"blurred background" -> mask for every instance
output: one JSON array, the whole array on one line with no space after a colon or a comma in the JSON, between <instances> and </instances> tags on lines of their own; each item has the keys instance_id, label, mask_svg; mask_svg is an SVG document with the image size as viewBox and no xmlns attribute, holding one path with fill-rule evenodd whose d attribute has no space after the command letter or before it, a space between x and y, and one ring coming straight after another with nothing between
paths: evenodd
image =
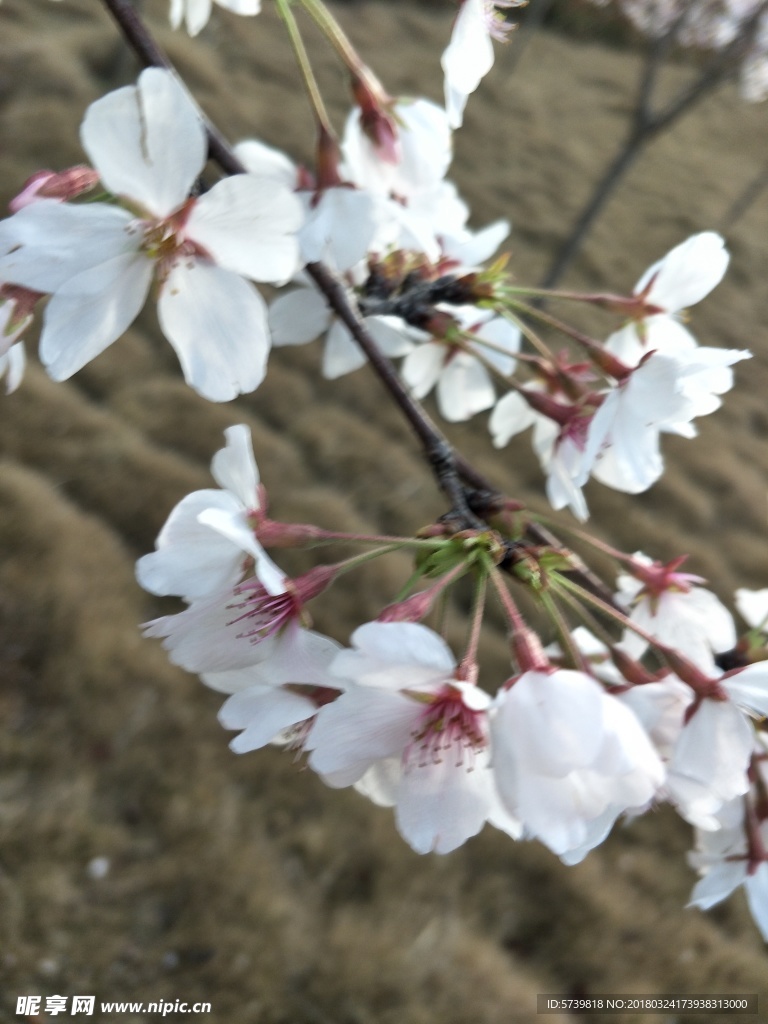
<instances>
[{"instance_id":1,"label":"blurred background","mask_svg":"<svg viewBox=\"0 0 768 1024\"><path fill-rule=\"evenodd\" d=\"M759 993L768 1006L767 955L740 893L709 914L683 909L696 878L685 862L691 830L665 807L622 827L581 865L568 869L540 845L514 842L490 828L453 855L418 857L397 836L391 815L351 791L332 791L277 748L236 757L215 717L222 698L168 663L158 643L141 640L138 623L180 607L144 594L132 570L181 496L211 483L208 466L230 423L248 422L274 516L346 530L413 532L445 510L416 446L366 368L334 384L321 380L319 346L276 352L261 389L228 405L209 405L185 387L172 350L148 310L125 337L65 384L53 384L33 360L20 391L0 401L0 757L0 1020L14 1020L18 995L95 995L98 1000L210 1000L210 1020L252 1024L486 1024L536 1019L536 993ZM508 216L510 267L521 284L540 281L624 136L646 45L621 19L582 0L557 0L542 29L498 52L496 66L469 101L450 174L472 207L474 227ZM735 586L767 586L768 198L765 194L725 231L733 260L725 282L693 312L691 326L702 344L751 349L755 358L736 367L737 385L693 441L665 438L668 473L650 492L635 499L590 484L591 527L611 543L666 559L689 552L688 571L702 574L730 607ZM627 291L648 265L696 231L722 228L733 203L765 165L766 106L746 104L727 82L644 151L619 186L562 281L570 287ZM65 167L83 161L77 131L87 104L139 71L100 5L92 0L5 0L0 10L0 203L4 206L36 169ZM270 4L257 19L237 18L219 10L195 41L167 29L167 0L144 0L145 15L206 111L232 141L255 136L308 163L313 150L312 125L285 35ZM350 1L333 9L392 94L443 98L439 57L450 35L453 6ZM502 490L544 511L543 479L526 437L496 453L483 416L448 433ZM340 640L392 599L410 567L396 558L380 573L349 577L316 608L316 627ZM349 106L344 76L310 25L306 35L331 112L341 127ZM492 615L483 653L488 688L494 691L509 669L499 617ZM670 95L697 74L696 63L678 54L663 73L660 93ZM583 325L605 337L613 322L585 316ZM279 559L288 571L309 566L299 556ZM678 1019L624 1014L621 1023ZM126 1024L153 1016L125 1013Z\"/></svg>"}]
</instances>

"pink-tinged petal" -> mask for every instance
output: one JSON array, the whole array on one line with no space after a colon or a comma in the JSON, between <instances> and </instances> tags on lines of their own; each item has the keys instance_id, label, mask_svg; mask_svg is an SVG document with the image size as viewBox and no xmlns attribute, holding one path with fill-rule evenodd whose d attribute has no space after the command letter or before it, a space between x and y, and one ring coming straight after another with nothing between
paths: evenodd
<instances>
[{"instance_id":1,"label":"pink-tinged petal","mask_svg":"<svg viewBox=\"0 0 768 1024\"><path fill-rule=\"evenodd\" d=\"M89 205L71 205L50 199L42 199L0 222L0 280L44 292L54 292L71 278L116 257L138 249L138 239L131 226L135 220L133 215L124 210L101 203Z\"/></svg>"},{"instance_id":2,"label":"pink-tinged petal","mask_svg":"<svg viewBox=\"0 0 768 1024\"><path fill-rule=\"evenodd\" d=\"M216 507L232 516L240 511L238 504L231 494L209 489L194 492L186 496L173 510L157 538L157 550L139 559L136 566L137 580L143 588L156 595L178 595L190 601L239 582L242 578L245 559L243 549L221 534L198 521L199 513Z\"/></svg>"},{"instance_id":3,"label":"pink-tinged petal","mask_svg":"<svg viewBox=\"0 0 768 1024\"><path fill-rule=\"evenodd\" d=\"M212 475L220 487L231 492L246 509L255 511L259 506L258 489L260 478L254 456L250 429L243 423L228 428L224 431L227 444L214 455L211 465Z\"/></svg>"},{"instance_id":4,"label":"pink-tinged petal","mask_svg":"<svg viewBox=\"0 0 768 1024\"><path fill-rule=\"evenodd\" d=\"M329 327L333 318L325 299L316 289L312 288L299 288L277 297L269 308L269 321L273 345L277 347L305 344L315 339Z\"/></svg>"},{"instance_id":5,"label":"pink-tinged petal","mask_svg":"<svg viewBox=\"0 0 768 1024\"><path fill-rule=\"evenodd\" d=\"M5 378L5 394L11 394L18 388L22 381L26 366L26 354L23 342L18 342L0 357L0 379Z\"/></svg>"},{"instance_id":6,"label":"pink-tinged petal","mask_svg":"<svg viewBox=\"0 0 768 1024\"><path fill-rule=\"evenodd\" d=\"M451 127L458 128L462 124L464 108L468 95L475 91L481 80L490 70L494 61L494 52L487 25L483 0L464 0L456 18L450 42L442 56L441 63L445 76L446 107Z\"/></svg>"},{"instance_id":7,"label":"pink-tinged petal","mask_svg":"<svg viewBox=\"0 0 768 1024\"><path fill-rule=\"evenodd\" d=\"M298 171L296 166L284 153L257 140L246 140L234 146L234 152L249 173L276 180L292 191L296 188L298 181Z\"/></svg>"},{"instance_id":8,"label":"pink-tinged petal","mask_svg":"<svg viewBox=\"0 0 768 1024\"><path fill-rule=\"evenodd\" d=\"M292 192L274 180L246 174L224 178L195 202L185 227L186 236L203 247L215 262L228 270L257 281L281 284L289 280L299 268L299 250L297 234L303 220L301 204Z\"/></svg>"},{"instance_id":9,"label":"pink-tinged petal","mask_svg":"<svg viewBox=\"0 0 768 1024\"><path fill-rule=\"evenodd\" d=\"M219 533L241 549L252 556L255 562L255 574L267 592L272 595L278 595L285 592L285 574L269 557L256 539L250 527L242 515L235 516L220 509L208 508L201 512L198 517L200 523Z\"/></svg>"},{"instance_id":10,"label":"pink-tinged petal","mask_svg":"<svg viewBox=\"0 0 768 1024\"><path fill-rule=\"evenodd\" d=\"M236 693L227 700L219 711L218 720L225 729L245 730L230 742L230 748L236 753L245 753L262 747L273 741L283 730L310 718L316 713L316 707L310 699L285 689L261 684Z\"/></svg>"},{"instance_id":11,"label":"pink-tinged petal","mask_svg":"<svg viewBox=\"0 0 768 1024\"><path fill-rule=\"evenodd\" d=\"M635 292L640 293L653 280L646 301L669 312L676 312L700 302L722 279L728 266L729 258L723 238L714 232L709 231L695 235L673 249L661 260L648 269L635 287Z\"/></svg>"},{"instance_id":12,"label":"pink-tinged petal","mask_svg":"<svg viewBox=\"0 0 768 1024\"><path fill-rule=\"evenodd\" d=\"M688 907L696 906L706 911L729 896L738 886L744 883L747 877L745 860L739 860L717 864L710 868L704 877L699 880L692 892Z\"/></svg>"},{"instance_id":13,"label":"pink-tinged petal","mask_svg":"<svg viewBox=\"0 0 768 1024\"><path fill-rule=\"evenodd\" d=\"M239 394L254 391L264 378L270 345L265 306L256 289L241 277L204 260L178 262L163 285L158 304L158 316L162 330L175 349L188 384L211 401L229 401Z\"/></svg>"},{"instance_id":14,"label":"pink-tinged petal","mask_svg":"<svg viewBox=\"0 0 768 1024\"><path fill-rule=\"evenodd\" d=\"M150 67L140 75L136 86L128 86L109 93L89 107L81 128L81 141L105 187L115 195L127 197L156 216L165 217L177 209L187 198L206 160L207 142L201 116L184 88L170 71Z\"/></svg>"},{"instance_id":15,"label":"pink-tinged petal","mask_svg":"<svg viewBox=\"0 0 768 1024\"><path fill-rule=\"evenodd\" d=\"M359 775L347 784L352 784L377 760L401 754L409 742L420 713L420 704L398 693L382 690L354 687L345 691L336 701L320 708L306 745L311 752L308 765L320 774L335 773L351 768L360 769Z\"/></svg>"},{"instance_id":16,"label":"pink-tinged petal","mask_svg":"<svg viewBox=\"0 0 768 1024\"><path fill-rule=\"evenodd\" d=\"M478 359L466 352L456 352L448 361L439 378L437 385L437 398L438 406L443 417L450 422L466 421L477 413L493 406L496 398L495 391L488 372Z\"/></svg>"},{"instance_id":17,"label":"pink-tinged petal","mask_svg":"<svg viewBox=\"0 0 768 1024\"><path fill-rule=\"evenodd\" d=\"M416 852L424 854L430 852L445 854L459 847L469 838L482 830L492 805L492 777L487 764L487 752L476 756L466 763L457 763L452 749L440 761L405 766L399 787L395 815L398 829L403 837Z\"/></svg>"},{"instance_id":18,"label":"pink-tinged petal","mask_svg":"<svg viewBox=\"0 0 768 1024\"><path fill-rule=\"evenodd\" d=\"M323 356L322 372L325 378L332 380L361 368L366 363L366 356L354 340L346 327L338 320L334 320L326 338Z\"/></svg>"},{"instance_id":19,"label":"pink-tinged petal","mask_svg":"<svg viewBox=\"0 0 768 1024\"><path fill-rule=\"evenodd\" d=\"M40 342L40 358L53 380L65 380L98 355L126 331L143 306L152 280L153 264L141 254L135 252L113 258L68 280L50 300L44 314L44 324Z\"/></svg>"}]
</instances>

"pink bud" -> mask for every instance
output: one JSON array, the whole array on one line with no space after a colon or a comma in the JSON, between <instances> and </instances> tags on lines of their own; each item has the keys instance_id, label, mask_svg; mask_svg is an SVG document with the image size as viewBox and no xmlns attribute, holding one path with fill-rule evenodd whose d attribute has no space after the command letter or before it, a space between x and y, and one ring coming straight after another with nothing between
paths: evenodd
<instances>
[{"instance_id":1,"label":"pink bud","mask_svg":"<svg viewBox=\"0 0 768 1024\"><path fill-rule=\"evenodd\" d=\"M10 201L9 208L12 214L44 197L62 201L74 198L94 188L99 180L98 173L87 166L76 166L61 172L46 170L38 171L29 178L20 193Z\"/></svg>"}]
</instances>

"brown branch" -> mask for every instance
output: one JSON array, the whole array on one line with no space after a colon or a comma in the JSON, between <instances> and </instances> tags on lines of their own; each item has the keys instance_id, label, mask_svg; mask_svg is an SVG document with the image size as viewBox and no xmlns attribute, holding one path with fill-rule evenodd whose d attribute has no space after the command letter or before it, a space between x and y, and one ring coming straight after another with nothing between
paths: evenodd
<instances>
[{"instance_id":1,"label":"brown branch","mask_svg":"<svg viewBox=\"0 0 768 1024\"><path fill-rule=\"evenodd\" d=\"M367 357L375 373L401 411L423 446L424 452L440 488L452 503L452 509L446 518L458 529L486 529L488 517L498 512L504 500L497 488L457 452L421 406L406 389L390 361L384 356L354 307L343 284L331 270L319 261L305 268L325 297L329 306L343 322ZM101 0L117 24L126 41L145 66L164 68L176 74L173 64L152 37L130 0ZM208 139L210 157L228 175L246 173L246 169L217 129L201 112ZM568 552L576 569L565 574L577 579L586 589L612 605L612 595L604 583L572 552ZM527 531L533 542L563 550L563 544L545 528L535 523L527 523Z\"/></svg>"}]
</instances>

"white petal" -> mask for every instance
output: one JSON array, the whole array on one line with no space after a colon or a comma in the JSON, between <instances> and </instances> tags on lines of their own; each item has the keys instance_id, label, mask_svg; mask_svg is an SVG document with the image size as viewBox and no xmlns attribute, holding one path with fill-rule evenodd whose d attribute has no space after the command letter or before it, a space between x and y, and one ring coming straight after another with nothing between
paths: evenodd
<instances>
[{"instance_id":1,"label":"white petal","mask_svg":"<svg viewBox=\"0 0 768 1024\"><path fill-rule=\"evenodd\" d=\"M752 628L762 628L768 619L768 589L754 591L744 588L739 588L735 594L735 601L737 609L748 626Z\"/></svg>"},{"instance_id":2,"label":"white petal","mask_svg":"<svg viewBox=\"0 0 768 1024\"><path fill-rule=\"evenodd\" d=\"M746 863L743 859L716 865L710 869L707 873L694 887L688 906L698 906L705 911L729 896L737 887L746 881Z\"/></svg>"},{"instance_id":3,"label":"white petal","mask_svg":"<svg viewBox=\"0 0 768 1024\"><path fill-rule=\"evenodd\" d=\"M422 399L430 392L437 382L444 365L447 351L445 347L439 343L427 342L414 349L405 359L401 371L403 379L410 389L416 399Z\"/></svg>"},{"instance_id":4,"label":"white petal","mask_svg":"<svg viewBox=\"0 0 768 1024\"><path fill-rule=\"evenodd\" d=\"M255 287L237 275L202 260L178 262L163 285L158 304L158 315L161 327L176 351L187 383L205 397L213 401L227 401L241 394L255 390L264 378L270 346L265 306Z\"/></svg>"},{"instance_id":5,"label":"white petal","mask_svg":"<svg viewBox=\"0 0 768 1024\"><path fill-rule=\"evenodd\" d=\"M446 79L446 104L452 129L462 125L462 114L466 97L476 89L480 81L490 70L494 61L494 51L487 27L483 0L464 0L456 18L450 42L442 56L441 63Z\"/></svg>"},{"instance_id":6,"label":"white petal","mask_svg":"<svg viewBox=\"0 0 768 1024\"><path fill-rule=\"evenodd\" d=\"M212 8L212 0L178 0L184 6L184 18L187 30L190 36L196 36L205 26L209 20ZM178 22L173 26L178 28Z\"/></svg>"},{"instance_id":7,"label":"white petal","mask_svg":"<svg viewBox=\"0 0 768 1024\"><path fill-rule=\"evenodd\" d=\"M372 194L358 189L340 187L328 189L321 193L319 201L309 209L306 220L299 237L303 262L329 261L340 272L345 272L365 258L379 223L378 206Z\"/></svg>"},{"instance_id":8,"label":"white petal","mask_svg":"<svg viewBox=\"0 0 768 1024\"><path fill-rule=\"evenodd\" d=\"M115 195L129 197L157 216L164 217L176 210L186 199L206 160L207 142L202 120L193 102L175 76L164 69L150 68L140 74L136 87L128 86L109 93L89 107L81 128L81 141L105 187Z\"/></svg>"},{"instance_id":9,"label":"white petal","mask_svg":"<svg viewBox=\"0 0 768 1024\"><path fill-rule=\"evenodd\" d=\"M204 248L217 264L240 275L262 282L285 283L299 268L299 248L296 234L302 222L303 216L300 203L292 192L275 181L248 174L229 176L218 182L194 204L185 228L186 235Z\"/></svg>"},{"instance_id":10,"label":"white petal","mask_svg":"<svg viewBox=\"0 0 768 1024\"><path fill-rule=\"evenodd\" d=\"M408 335L408 328L405 322L399 317L384 315L375 315L364 318L364 324L384 355L390 358L397 358L406 355L413 350L414 346Z\"/></svg>"},{"instance_id":11,"label":"white petal","mask_svg":"<svg viewBox=\"0 0 768 1024\"><path fill-rule=\"evenodd\" d=\"M332 668L334 675L367 685L393 685L387 678L388 673L395 675L394 685L407 686L423 685L424 679L417 673L418 668L426 670L426 678L433 680L452 677L456 664L452 652L444 640L429 628L416 623L391 623L369 622L355 630L351 638L354 650L341 651Z\"/></svg>"},{"instance_id":12,"label":"white petal","mask_svg":"<svg viewBox=\"0 0 768 1024\"><path fill-rule=\"evenodd\" d=\"M483 828L492 804L492 780L487 764L487 756L477 759L474 765L456 763L453 751L449 750L440 761L407 766L401 779L396 806L396 820L399 831L417 853L434 852L444 854L457 848Z\"/></svg>"},{"instance_id":13,"label":"white petal","mask_svg":"<svg viewBox=\"0 0 768 1024\"><path fill-rule=\"evenodd\" d=\"M277 297L269 308L269 320L273 345L277 347L304 344L315 339L329 327L333 317L325 299L318 290L312 287L294 289Z\"/></svg>"},{"instance_id":14,"label":"white petal","mask_svg":"<svg viewBox=\"0 0 768 1024\"><path fill-rule=\"evenodd\" d=\"M197 520L203 510L218 508L232 515L241 511L232 495L211 489L193 492L176 505L157 538L157 551L144 556L137 562L136 573L139 584L149 592L159 595L178 595L190 601L239 582L242 577L245 558L243 548Z\"/></svg>"},{"instance_id":15,"label":"white petal","mask_svg":"<svg viewBox=\"0 0 768 1024\"><path fill-rule=\"evenodd\" d=\"M208 508L199 513L198 521L216 531L253 557L255 562L255 573L261 583L269 594L278 595L285 592L286 575L270 558L255 538L249 526L240 515L234 516L230 513L220 509Z\"/></svg>"},{"instance_id":16,"label":"white petal","mask_svg":"<svg viewBox=\"0 0 768 1024\"><path fill-rule=\"evenodd\" d=\"M225 429L225 435L227 444L214 455L211 465L212 475L220 487L231 492L245 509L252 510L259 509L258 493L259 475L253 452L251 433L249 428L242 423Z\"/></svg>"},{"instance_id":17,"label":"white petal","mask_svg":"<svg viewBox=\"0 0 768 1024\"><path fill-rule=\"evenodd\" d=\"M696 304L708 294L722 279L728 266L729 259L723 237L711 231L695 235L673 249L660 261L648 269L635 287L635 293L642 292L650 280L654 279L647 298L649 302L669 312L675 312Z\"/></svg>"},{"instance_id":18,"label":"white petal","mask_svg":"<svg viewBox=\"0 0 768 1024\"><path fill-rule=\"evenodd\" d=\"M533 425L538 415L518 392L510 392L498 401L489 420L489 428L493 436L494 447L501 447L507 444L512 437Z\"/></svg>"},{"instance_id":19,"label":"white petal","mask_svg":"<svg viewBox=\"0 0 768 1024\"><path fill-rule=\"evenodd\" d=\"M204 683L213 689L226 693L235 693L254 685L276 686L293 683L326 687L330 689L342 689L339 681L330 674L329 666L341 648L339 644L327 637L294 624L286 629L288 642L279 644L267 662L228 671L203 673L201 677Z\"/></svg>"},{"instance_id":20,"label":"white petal","mask_svg":"<svg viewBox=\"0 0 768 1024\"><path fill-rule=\"evenodd\" d=\"M749 907L753 918L764 940L768 943L768 865L764 861L757 869L755 873L747 878L745 886Z\"/></svg>"},{"instance_id":21,"label":"white petal","mask_svg":"<svg viewBox=\"0 0 768 1024\"><path fill-rule=\"evenodd\" d=\"M464 267L475 267L484 263L493 256L501 244L509 235L511 228L510 223L505 220L499 220L476 232L467 231L458 237L447 235L440 236L443 250L448 257L457 261Z\"/></svg>"},{"instance_id":22,"label":"white petal","mask_svg":"<svg viewBox=\"0 0 768 1024\"><path fill-rule=\"evenodd\" d=\"M724 678L721 684L735 702L756 712L760 715L768 716L768 665L764 662L759 662L748 666L731 676Z\"/></svg>"},{"instance_id":23,"label":"white petal","mask_svg":"<svg viewBox=\"0 0 768 1024\"><path fill-rule=\"evenodd\" d=\"M372 763L380 759L400 755L410 741L412 730L419 716L420 706L414 701L397 693L373 689L355 687L345 691L337 700L320 708L307 743L307 749L312 750L308 765L321 774L333 773L352 768L360 773L347 784L357 781Z\"/></svg>"},{"instance_id":24,"label":"white petal","mask_svg":"<svg viewBox=\"0 0 768 1024\"><path fill-rule=\"evenodd\" d=\"M249 172L258 176L273 178L292 190L297 186L298 174L296 166L284 153L257 140L245 140L234 147L235 154Z\"/></svg>"},{"instance_id":25,"label":"white petal","mask_svg":"<svg viewBox=\"0 0 768 1024\"><path fill-rule=\"evenodd\" d=\"M496 398L495 391L488 372L478 359L467 352L456 352L447 362L439 378L437 386L437 396L438 406L443 417L450 422L458 422L467 420L477 413L493 406Z\"/></svg>"},{"instance_id":26,"label":"white petal","mask_svg":"<svg viewBox=\"0 0 768 1024\"><path fill-rule=\"evenodd\" d=\"M113 258L70 279L59 288L46 307L40 345L40 358L53 380L65 380L100 353L126 331L142 308L148 292L154 268L153 263L141 254L135 252Z\"/></svg>"},{"instance_id":27,"label":"white petal","mask_svg":"<svg viewBox=\"0 0 768 1024\"><path fill-rule=\"evenodd\" d=\"M50 199L42 199L22 209L12 217L0 222L0 280L44 292L54 292L72 277L121 255L138 251L139 240L132 226L136 218L127 211L102 203L82 205L71 205Z\"/></svg>"},{"instance_id":28,"label":"white petal","mask_svg":"<svg viewBox=\"0 0 768 1024\"><path fill-rule=\"evenodd\" d=\"M235 693L227 700L219 711L218 718L223 728L245 730L230 742L230 748L236 753L245 753L266 746L283 730L313 716L316 710L314 703L308 698L279 687L260 685Z\"/></svg>"},{"instance_id":29,"label":"white petal","mask_svg":"<svg viewBox=\"0 0 768 1024\"><path fill-rule=\"evenodd\" d=\"M4 355L0 356L0 378L5 377L5 386L6 394L11 394L18 388L23 378L26 365L26 355L24 342L17 342Z\"/></svg>"},{"instance_id":30,"label":"white petal","mask_svg":"<svg viewBox=\"0 0 768 1024\"><path fill-rule=\"evenodd\" d=\"M354 340L345 325L340 320L334 320L326 338L323 356L322 372L324 377L331 380L356 370L363 366L367 360L364 353Z\"/></svg>"}]
</instances>

